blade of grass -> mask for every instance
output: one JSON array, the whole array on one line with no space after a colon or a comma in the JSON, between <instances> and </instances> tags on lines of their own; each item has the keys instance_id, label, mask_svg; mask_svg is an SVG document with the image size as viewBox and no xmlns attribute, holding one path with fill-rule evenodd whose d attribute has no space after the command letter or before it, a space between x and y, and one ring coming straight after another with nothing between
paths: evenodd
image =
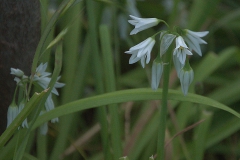
<instances>
[{"instance_id":1,"label":"blade of grass","mask_svg":"<svg viewBox=\"0 0 240 160\"><path fill-rule=\"evenodd\" d=\"M38 126L42 123L47 121L55 117L58 117L72 113L83 110L93 108L104 105L119 103L131 101L146 100L157 100L162 94L162 90L160 89L156 91L152 91L151 89L128 89L130 90L114 91L116 92L107 93L100 95L82 99L66 104L54 109L54 110L50 111L43 115L39 116L39 117L34 127ZM209 106L223 110L228 112L240 118L240 114L228 107L223 104L216 101L207 97L189 93L188 96L183 96L181 91L169 90L169 93L168 100L186 101L194 103L197 103Z\"/></svg>"},{"instance_id":2,"label":"blade of grass","mask_svg":"<svg viewBox=\"0 0 240 160\"><path fill-rule=\"evenodd\" d=\"M194 155L191 156L194 157L194 160L202 160L204 156L205 147L206 139L207 136L209 132L209 128L211 123L211 121L213 114L212 112L204 110L201 115L201 118L199 119L206 119L205 121L196 128L194 130Z\"/></svg>"},{"instance_id":3,"label":"blade of grass","mask_svg":"<svg viewBox=\"0 0 240 160\"><path fill-rule=\"evenodd\" d=\"M102 70L101 66L102 66L100 59L99 52L99 48L97 40L98 38L97 29L97 23L96 14L95 14L97 3L92 0L88 0L87 3L87 12L89 16L89 30L90 38L92 46L91 50L93 59L92 69L94 70L94 73L93 73L96 85L96 89L97 93L102 93L104 92L103 83ZM104 106L98 108L98 117L100 122L101 128L101 138L103 147L104 155L104 159L108 159L110 160L112 159L110 149L108 130L108 125L106 107Z\"/></svg>"},{"instance_id":4,"label":"blade of grass","mask_svg":"<svg viewBox=\"0 0 240 160\"><path fill-rule=\"evenodd\" d=\"M114 70L113 57L111 49L110 37L109 28L105 25L101 25L100 27L100 31L101 47L103 55L104 77L105 80L106 92L111 92L116 90L115 77ZM117 159L122 156L121 134L122 132L120 125L120 119L118 109L118 105L116 104L111 104L113 105L109 105L110 118L111 122L110 123L112 143L113 149L113 153L114 159Z\"/></svg>"}]
</instances>

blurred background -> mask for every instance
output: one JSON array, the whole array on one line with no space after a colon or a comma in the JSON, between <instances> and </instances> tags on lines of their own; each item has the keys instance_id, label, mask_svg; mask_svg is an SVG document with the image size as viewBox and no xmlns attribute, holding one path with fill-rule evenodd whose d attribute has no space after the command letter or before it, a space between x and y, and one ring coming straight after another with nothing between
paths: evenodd
<instances>
[{"instance_id":1,"label":"blurred background","mask_svg":"<svg viewBox=\"0 0 240 160\"><path fill-rule=\"evenodd\" d=\"M131 55L123 53L130 48L161 30L167 29L163 23L134 35L130 36L130 31L134 28L126 21L130 19L129 15L145 18L156 18L164 20L172 27L176 26L194 31L210 31L203 39L209 44L201 46L203 54L202 58L195 53L189 60L195 74L194 80L188 92L205 96L220 102L240 112L240 4L240 0L111 0L78 0L73 6L62 15L48 37L47 41L51 42L57 34L67 27L69 29L63 40L63 63L60 81L67 85L59 90L60 96L54 97L56 107L80 99L109 92L128 89L145 88L150 88L151 72L151 64L159 52L159 46L158 41L152 51L150 63L143 69L139 63L127 64ZM39 159L94 160L107 159L116 159L116 157L128 156L132 160L144 160L156 154L158 119L158 107L161 101L135 101L107 106L101 106L61 117L58 124L48 123L48 132L46 136L34 132L25 152ZM240 119L224 111L206 106L187 102L169 101L166 134L166 160L236 160L240 158ZM62 0L41 0L41 30L43 31L51 17L60 4ZM173 66L170 76L170 89L180 90L180 84L176 72ZM40 62L49 62L49 71L53 70L54 60L54 51L48 51ZM111 138L115 134L111 131L116 126L119 131L120 142L115 142ZM119 149L116 154L112 149L117 143ZM115 114L110 110L115 107ZM105 52L111 53L109 57ZM109 78L109 72L113 74ZM118 119L117 123L112 121Z\"/></svg>"}]
</instances>

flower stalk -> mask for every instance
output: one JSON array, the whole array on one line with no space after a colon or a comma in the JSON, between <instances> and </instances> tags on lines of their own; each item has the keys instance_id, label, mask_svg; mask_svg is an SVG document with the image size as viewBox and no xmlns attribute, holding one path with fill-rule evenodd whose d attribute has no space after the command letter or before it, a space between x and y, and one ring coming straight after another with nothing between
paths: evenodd
<instances>
[{"instance_id":1,"label":"flower stalk","mask_svg":"<svg viewBox=\"0 0 240 160\"><path fill-rule=\"evenodd\" d=\"M165 59L166 65L164 65L163 79L163 83L162 98L160 110L159 124L158 133L157 151L157 160L164 160L164 155L165 149L164 151L165 134L166 126L167 110L168 94L169 82L169 78L171 67L172 49L173 49L172 45L168 48L167 53Z\"/></svg>"}]
</instances>

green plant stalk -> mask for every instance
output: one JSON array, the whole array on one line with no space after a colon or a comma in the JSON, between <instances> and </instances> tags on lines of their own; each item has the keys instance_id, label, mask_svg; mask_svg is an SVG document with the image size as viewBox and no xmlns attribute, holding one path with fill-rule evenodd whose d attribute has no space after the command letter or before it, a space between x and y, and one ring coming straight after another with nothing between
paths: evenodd
<instances>
[{"instance_id":1,"label":"green plant stalk","mask_svg":"<svg viewBox=\"0 0 240 160\"><path fill-rule=\"evenodd\" d=\"M166 126L167 110L168 94L169 82L169 78L171 66L172 48L172 46L170 46L166 54L165 61L166 65L164 65L163 82L162 100L161 103L162 104L160 109L159 126L158 135L157 152L157 160L164 160L164 154L165 150L164 150L165 132Z\"/></svg>"},{"instance_id":2,"label":"green plant stalk","mask_svg":"<svg viewBox=\"0 0 240 160\"><path fill-rule=\"evenodd\" d=\"M105 80L106 92L111 92L116 90L114 67L113 60L113 56L111 48L111 40L110 36L109 29L106 25L102 25L101 24L100 29L101 47L103 55L104 76ZM113 152L114 159L117 159L122 156L121 134L120 121L118 110L118 105L116 104L111 104L110 106L109 104L109 109L111 120L110 125L111 129L111 138L112 142Z\"/></svg>"}]
</instances>

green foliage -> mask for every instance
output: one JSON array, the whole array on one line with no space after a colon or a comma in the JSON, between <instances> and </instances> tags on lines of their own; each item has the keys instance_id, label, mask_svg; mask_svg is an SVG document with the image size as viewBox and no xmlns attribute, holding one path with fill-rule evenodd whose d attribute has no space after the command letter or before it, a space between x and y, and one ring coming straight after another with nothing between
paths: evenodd
<instances>
[{"instance_id":1,"label":"green foliage","mask_svg":"<svg viewBox=\"0 0 240 160\"><path fill-rule=\"evenodd\" d=\"M87 159L91 160L108 159L136 160L151 159L156 158L159 121L160 112L158 107L163 93L161 88L154 92L150 88L150 76L151 68L149 64L143 70L140 64L128 65L129 54L123 54L128 48L142 41L146 35L150 35L159 30L157 26L130 37L128 32L133 28L128 24L122 36L119 32L126 25L118 20L122 14L127 24L129 12L126 6L126 0L82 0L78 1L66 0L50 1L58 7L54 14L50 14L49 8L50 4L47 0L41 0L42 24L42 35L33 61L32 72L36 69L38 63L42 61L49 61L50 66L48 69L53 71L53 78L49 86L51 90L58 76L62 75L62 82L67 85L60 90L60 96L53 98L57 107L43 115L39 116L39 110L46 100L48 94L47 90L40 93L35 93L30 99L26 106L13 122L0 137L0 159L39 159L43 160L52 159ZM240 143L239 139L240 121L240 87L239 83L240 53L239 47L240 37L240 13L236 6L240 6L239 1L231 0L227 2L216 0L191 0L185 1L173 0L173 13L165 2L157 0L150 1L136 1L136 5L142 17L155 17L160 18L172 25L178 24L183 28L187 28L197 31L208 30L211 34L205 39L209 44L202 49L204 54L201 58L193 56L190 60L195 75L187 96L183 96L175 70L170 67L170 75L167 114L165 136L165 159L177 160L184 159L190 160L213 159L239 159L240 155ZM60 118L59 124L48 123L49 130L47 136L39 135L38 126L56 117ZM26 117L30 117L30 128L18 130L18 127ZM154 47L152 56L157 55L159 47ZM159 27L165 27L162 23Z\"/></svg>"}]
</instances>

